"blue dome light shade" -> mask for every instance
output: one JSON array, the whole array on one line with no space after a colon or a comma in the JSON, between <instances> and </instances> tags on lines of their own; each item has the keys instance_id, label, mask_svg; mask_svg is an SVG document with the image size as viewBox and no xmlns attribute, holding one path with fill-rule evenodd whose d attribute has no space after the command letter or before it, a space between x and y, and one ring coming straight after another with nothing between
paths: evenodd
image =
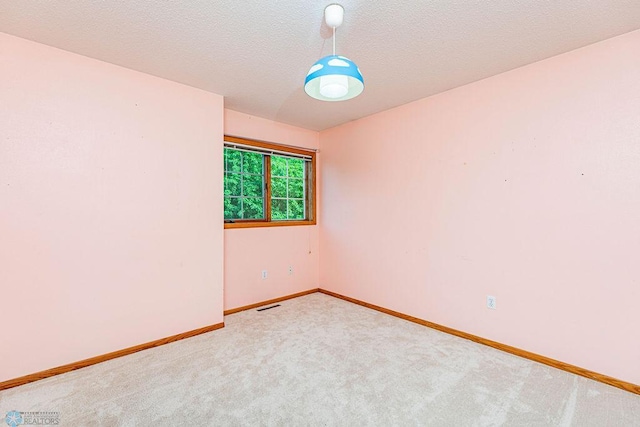
<instances>
[{"instance_id":1,"label":"blue dome light shade","mask_svg":"<svg viewBox=\"0 0 640 427\"><path fill-rule=\"evenodd\" d=\"M362 93L364 89L364 81L361 73L356 64L352 61L345 57L336 55L329 55L318 60L310 69L306 77L304 89L307 94L313 98L325 101L341 101L351 99Z\"/></svg>"}]
</instances>

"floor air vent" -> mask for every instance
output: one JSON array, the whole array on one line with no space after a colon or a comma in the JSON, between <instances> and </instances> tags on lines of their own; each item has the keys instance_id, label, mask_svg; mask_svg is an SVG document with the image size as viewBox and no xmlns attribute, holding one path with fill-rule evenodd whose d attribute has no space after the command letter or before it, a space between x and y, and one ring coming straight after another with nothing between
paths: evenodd
<instances>
[{"instance_id":1,"label":"floor air vent","mask_svg":"<svg viewBox=\"0 0 640 427\"><path fill-rule=\"evenodd\" d=\"M280 306L280 304L276 304L276 305L271 306L258 309L256 310L259 311L263 311L278 307Z\"/></svg>"}]
</instances>

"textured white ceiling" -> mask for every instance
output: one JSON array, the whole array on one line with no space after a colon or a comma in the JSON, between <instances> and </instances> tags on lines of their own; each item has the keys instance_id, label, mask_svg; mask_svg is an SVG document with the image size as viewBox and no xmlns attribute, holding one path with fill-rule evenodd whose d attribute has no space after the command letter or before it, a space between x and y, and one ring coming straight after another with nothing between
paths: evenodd
<instances>
[{"instance_id":1,"label":"textured white ceiling","mask_svg":"<svg viewBox=\"0 0 640 427\"><path fill-rule=\"evenodd\" d=\"M337 53L349 57L358 64L365 78L365 91L359 98L339 103L328 103L309 98L303 91L303 82L310 65L331 51L330 31L323 23L323 8L332 1L277 0L273 1L219 0L0 0L0 31L224 95L227 108L315 130L324 129L640 28L640 0L385 0L343 0L346 22L338 29Z\"/></svg>"}]
</instances>

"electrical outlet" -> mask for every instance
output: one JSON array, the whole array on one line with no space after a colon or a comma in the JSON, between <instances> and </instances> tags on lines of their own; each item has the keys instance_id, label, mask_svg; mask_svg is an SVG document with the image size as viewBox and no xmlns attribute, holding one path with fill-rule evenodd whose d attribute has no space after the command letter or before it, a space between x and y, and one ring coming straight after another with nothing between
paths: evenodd
<instances>
[{"instance_id":1,"label":"electrical outlet","mask_svg":"<svg viewBox=\"0 0 640 427\"><path fill-rule=\"evenodd\" d=\"M263 281L265 279L267 279L268 275L268 271L266 270L262 270L262 277Z\"/></svg>"},{"instance_id":2,"label":"electrical outlet","mask_svg":"<svg viewBox=\"0 0 640 427\"><path fill-rule=\"evenodd\" d=\"M497 300L495 296L490 296L489 294L486 298L486 300L487 308L492 309L496 309L497 307Z\"/></svg>"},{"instance_id":3,"label":"electrical outlet","mask_svg":"<svg viewBox=\"0 0 640 427\"><path fill-rule=\"evenodd\" d=\"M291 275L293 274L293 267L291 266L289 266L288 270L288 274Z\"/></svg>"}]
</instances>

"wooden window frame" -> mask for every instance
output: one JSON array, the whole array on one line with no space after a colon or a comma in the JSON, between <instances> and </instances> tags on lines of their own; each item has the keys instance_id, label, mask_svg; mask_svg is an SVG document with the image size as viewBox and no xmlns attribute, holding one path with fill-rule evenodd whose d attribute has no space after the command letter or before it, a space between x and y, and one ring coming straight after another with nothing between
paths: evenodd
<instances>
[{"instance_id":1,"label":"wooden window frame","mask_svg":"<svg viewBox=\"0 0 640 427\"><path fill-rule=\"evenodd\" d=\"M233 220L233 222L224 222L224 229L287 226L316 225L316 151L309 150L262 141L226 135L224 137L224 146L236 144L248 147L256 148L256 152L263 154L265 156L270 156L270 153L264 153L264 151L274 151L276 156L280 151L284 156L288 153L295 155L311 157L311 161L305 161L306 173L306 198L305 202L306 208L306 215L308 219L304 220L271 220L271 161L264 161L264 179L265 183L264 202L265 219L247 219Z\"/></svg>"}]
</instances>

